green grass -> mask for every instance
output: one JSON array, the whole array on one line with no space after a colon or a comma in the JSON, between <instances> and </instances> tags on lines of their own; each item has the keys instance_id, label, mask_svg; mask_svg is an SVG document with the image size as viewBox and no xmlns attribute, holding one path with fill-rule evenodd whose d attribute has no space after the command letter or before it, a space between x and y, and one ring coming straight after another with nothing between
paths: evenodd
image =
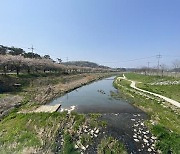
<instances>
[{"instance_id":1,"label":"green grass","mask_svg":"<svg viewBox=\"0 0 180 154\"><path fill-rule=\"evenodd\" d=\"M8 95L6 94L0 94L0 99L6 97Z\"/></svg>"},{"instance_id":2,"label":"green grass","mask_svg":"<svg viewBox=\"0 0 180 154\"><path fill-rule=\"evenodd\" d=\"M180 85L156 85L142 84L138 84L138 87L143 89L146 90L156 93L160 94L175 100L179 102L180 102Z\"/></svg>"},{"instance_id":3,"label":"green grass","mask_svg":"<svg viewBox=\"0 0 180 154\"><path fill-rule=\"evenodd\" d=\"M21 103L22 106L12 112L0 121L0 153L21 153L25 149L31 148L40 153L44 153L48 150L53 151L57 146L55 142L55 138L57 137L57 132L61 132L64 138L65 142L63 147L65 152L69 149L73 150L72 146L77 137L77 130L81 127L86 124L93 129L106 126L106 122L96 120L101 116L97 114L87 115L73 113L67 116L67 112L61 113L30 113L26 114L18 113L17 112L22 110L31 109L40 105L35 99L34 99L37 93L37 88L43 88L48 86L46 85L52 85L60 83L65 83L83 78L88 74L66 76L64 75L58 76L50 74L46 75L42 74L21 74L18 76L14 75L0 76L0 82L3 82L4 89L0 88L0 92L10 92L10 94L14 94L18 95L23 96L24 99ZM86 143L91 142L89 136L82 134L82 141ZM13 87L14 83L21 83L21 88L17 89ZM6 94L0 94L0 98L4 98ZM66 136L67 132L71 133L70 138ZM69 144L72 147L68 147ZM39 90L38 93L42 91Z\"/></svg>"},{"instance_id":4,"label":"green grass","mask_svg":"<svg viewBox=\"0 0 180 154\"><path fill-rule=\"evenodd\" d=\"M85 115L83 114L78 114L74 112L73 114L75 118L74 117L75 122L74 123L73 128L76 132L78 130L81 125L82 127L82 125L85 121Z\"/></svg>"},{"instance_id":5,"label":"green grass","mask_svg":"<svg viewBox=\"0 0 180 154\"><path fill-rule=\"evenodd\" d=\"M180 102L180 85L150 85L150 83L158 82L163 81L171 81L180 80L180 78L167 77L155 76L150 76L139 74L131 73L127 73L126 76L128 79L140 82L142 82L137 84L138 87L143 89L149 91L160 94L175 100L179 102Z\"/></svg>"},{"instance_id":6,"label":"green grass","mask_svg":"<svg viewBox=\"0 0 180 154\"><path fill-rule=\"evenodd\" d=\"M64 137L64 144L62 154L79 154L79 153L74 147L73 139L72 139L71 135L67 134L65 134Z\"/></svg>"},{"instance_id":7,"label":"green grass","mask_svg":"<svg viewBox=\"0 0 180 154\"><path fill-rule=\"evenodd\" d=\"M157 148L161 150L163 153L167 153L172 150L172 153L179 153L180 151L180 110L176 108L176 110L171 108L166 105L166 107L163 107L162 102L158 102L157 100L152 99L148 99L144 96L139 95L136 91L129 87L125 81L123 82L115 82L116 86L119 90L119 96L124 97L128 98L134 105L138 107L144 111L149 115L150 119L150 120L147 121L147 125L153 134L158 137ZM131 76L131 80L142 81L147 77L142 77L143 79L141 80L141 75L136 75L135 73L135 79L134 79L132 74L130 74ZM155 79L149 79L150 82L154 80ZM154 123L153 125L150 121L151 119ZM136 79L139 78L138 80Z\"/></svg>"},{"instance_id":8,"label":"green grass","mask_svg":"<svg viewBox=\"0 0 180 154\"><path fill-rule=\"evenodd\" d=\"M127 154L127 152L123 144L121 143L117 140L112 137L106 137L102 139L100 144L98 146L98 152L96 153L101 154Z\"/></svg>"},{"instance_id":9,"label":"green grass","mask_svg":"<svg viewBox=\"0 0 180 154\"><path fill-rule=\"evenodd\" d=\"M1 149L6 149L7 151L16 152L21 152L24 148L28 147L32 147L36 149L40 147L46 146L46 148L51 148L52 144L58 128L60 121L63 120L63 114L57 113L39 113L19 114L18 114L14 112L8 116L1 121L0 124L0 133L1 131L0 138L0 145L2 148L0 149L0 153L2 152ZM51 136L47 136L47 132L51 133L49 135ZM43 144L42 142L43 139Z\"/></svg>"},{"instance_id":10,"label":"green grass","mask_svg":"<svg viewBox=\"0 0 180 154\"><path fill-rule=\"evenodd\" d=\"M155 76L157 75L153 76L146 75L134 73L126 73L125 75L128 79L136 81L146 83L144 82L148 83L162 81L170 80L173 81L178 79L176 78L171 77L163 76L165 77L159 76Z\"/></svg>"},{"instance_id":11,"label":"green grass","mask_svg":"<svg viewBox=\"0 0 180 154\"><path fill-rule=\"evenodd\" d=\"M51 113L29 113L25 114L21 113L17 113L19 109L16 109L13 111L0 122L0 153L23 153L23 150L30 148L40 153L44 153L48 150L49 151L54 151L59 146L55 142L56 137L59 133L63 135L64 144L60 152L64 154L75 153L73 154L79 153L74 147L75 144L79 139L83 145L90 145L92 142L90 135L84 132L78 135L78 131L82 129L82 126L87 126L90 128L95 129L95 127L99 129L106 126L105 122L97 119L102 115L98 114L89 114L91 115L79 114L73 111L69 116L67 112L57 113L59 112Z\"/></svg>"},{"instance_id":12,"label":"green grass","mask_svg":"<svg viewBox=\"0 0 180 154\"><path fill-rule=\"evenodd\" d=\"M82 145L86 145L84 146L91 144L92 144L92 140L93 140L90 135L91 134L83 134L81 137L81 141Z\"/></svg>"},{"instance_id":13,"label":"green grass","mask_svg":"<svg viewBox=\"0 0 180 154\"><path fill-rule=\"evenodd\" d=\"M161 142L157 142L157 147L164 153L170 153L172 152L178 154L180 151L180 135L176 133L172 132L171 132L163 126L161 125L157 125L153 127L152 128L152 132L157 136L160 141Z\"/></svg>"}]
</instances>

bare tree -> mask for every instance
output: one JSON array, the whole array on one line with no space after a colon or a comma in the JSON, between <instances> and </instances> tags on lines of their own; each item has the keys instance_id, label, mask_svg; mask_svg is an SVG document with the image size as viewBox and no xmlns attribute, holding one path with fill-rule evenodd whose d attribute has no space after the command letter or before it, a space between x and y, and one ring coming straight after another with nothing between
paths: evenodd
<instances>
[{"instance_id":1,"label":"bare tree","mask_svg":"<svg viewBox=\"0 0 180 154\"><path fill-rule=\"evenodd\" d=\"M177 59L173 61L173 69L175 72L175 76L177 76L177 72L179 72L180 70L180 60Z\"/></svg>"}]
</instances>

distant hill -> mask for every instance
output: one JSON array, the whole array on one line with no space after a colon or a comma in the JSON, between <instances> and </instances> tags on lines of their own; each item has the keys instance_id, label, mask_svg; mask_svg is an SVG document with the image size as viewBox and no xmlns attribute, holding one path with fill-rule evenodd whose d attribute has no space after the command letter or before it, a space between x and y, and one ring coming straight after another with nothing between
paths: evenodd
<instances>
[{"instance_id":1,"label":"distant hill","mask_svg":"<svg viewBox=\"0 0 180 154\"><path fill-rule=\"evenodd\" d=\"M103 68L108 69L109 67L97 64L97 63L86 61L71 61L67 62L63 62L62 64L67 65L72 65L81 67L85 67L98 68Z\"/></svg>"}]
</instances>

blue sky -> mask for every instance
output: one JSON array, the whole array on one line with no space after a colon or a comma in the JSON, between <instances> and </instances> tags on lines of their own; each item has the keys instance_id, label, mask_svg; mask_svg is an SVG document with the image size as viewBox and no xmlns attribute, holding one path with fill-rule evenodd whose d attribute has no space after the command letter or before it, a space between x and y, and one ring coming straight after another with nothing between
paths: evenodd
<instances>
[{"instance_id":1,"label":"blue sky","mask_svg":"<svg viewBox=\"0 0 180 154\"><path fill-rule=\"evenodd\" d=\"M33 44L36 50L34 51L42 55L47 54L54 58L57 57L62 58L65 62L67 56L71 60L87 60L114 67L137 67L146 66L149 60L151 66L157 65L157 60L155 57L141 60L127 61L128 60L154 56L160 53L163 55L161 62L170 65L174 59L180 59L180 0L1 0L0 7L0 44L24 48L25 50Z\"/></svg>"}]
</instances>

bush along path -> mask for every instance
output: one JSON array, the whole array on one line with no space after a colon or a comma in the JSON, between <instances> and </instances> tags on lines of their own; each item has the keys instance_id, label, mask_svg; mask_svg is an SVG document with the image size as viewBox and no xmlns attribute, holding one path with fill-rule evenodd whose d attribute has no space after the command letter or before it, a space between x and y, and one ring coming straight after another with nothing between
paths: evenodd
<instances>
[{"instance_id":1,"label":"bush along path","mask_svg":"<svg viewBox=\"0 0 180 154\"><path fill-rule=\"evenodd\" d=\"M127 79L124 74L122 77L117 77L115 81L114 80L114 85L118 90L119 88L119 97L122 97L127 99L135 106L146 112L149 116L149 120L145 121L144 125L148 127L150 131L156 139L155 146L157 153L169 154L170 153L180 153L180 118L179 120L180 112L180 108L171 104L171 103L162 98L147 92L144 92L135 88L133 88L132 80L136 79L132 77L140 77L140 75L134 74L134 76L131 74L127 74L128 78L131 75L131 80ZM144 80L138 79L139 83L140 82ZM146 82L145 79L144 82Z\"/></svg>"}]
</instances>

